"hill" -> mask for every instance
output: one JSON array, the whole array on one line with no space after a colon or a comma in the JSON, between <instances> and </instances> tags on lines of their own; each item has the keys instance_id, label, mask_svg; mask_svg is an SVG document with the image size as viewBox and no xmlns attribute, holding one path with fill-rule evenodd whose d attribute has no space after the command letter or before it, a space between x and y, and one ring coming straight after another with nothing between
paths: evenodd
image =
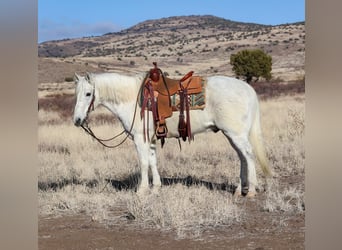
<instances>
[{"instance_id":1,"label":"hill","mask_svg":"<svg viewBox=\"0 0 342 250\"><path fill-rule=\"evenodd\" d=\"M88 37L45 42L38 45L39 61L39 82L59 82L70 76L76 71L80 73L87 71L95 72L114 71L124 71L133 72L149 70L153 61L157 61L160 67L172 76L179 76L193 69L197 75L209 75L216 74L233 75L229 61L230 55L244 49L260 48L273 57L273 69L272 73L274 78L280 78L286 81L303 78L304 74L305 44L305 27L304 22L271 26L249 23L236 22L213 16L179 16L145 21L122 31L95 37Z\"/></svg>"}]
</instances>

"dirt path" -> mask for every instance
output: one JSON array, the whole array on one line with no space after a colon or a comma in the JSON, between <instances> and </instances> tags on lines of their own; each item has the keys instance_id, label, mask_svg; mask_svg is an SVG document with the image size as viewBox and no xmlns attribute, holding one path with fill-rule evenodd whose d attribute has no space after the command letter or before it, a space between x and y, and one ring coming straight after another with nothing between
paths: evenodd
<instances>
[{"instance_id":1,"label":"dirt path","mask_svg":"<svg viewBox=\"0 0 342 250\"><path fill-rule=\"evenodd\" d=\"M260 250L265 249L304 249L304 214L284 217L281 213L271 213L261 211L254 201L247 201L245 204L248 210L247 218L239 225L228 227L221 227L217 229L209 229L202 233L200 239L177 239L175 232L163 232L159 230L143 229L135 224L135 222L127 220L127 223L124 223L107 227L97 222L92 221L90 216L83 215L65 216L56 218L50 217L39 217L39 250L58 249L80 249L84 250L97 249L139 249L143 250L154 249L172 250L177 249L256 249Z\"/></svg>"}]
</instances>

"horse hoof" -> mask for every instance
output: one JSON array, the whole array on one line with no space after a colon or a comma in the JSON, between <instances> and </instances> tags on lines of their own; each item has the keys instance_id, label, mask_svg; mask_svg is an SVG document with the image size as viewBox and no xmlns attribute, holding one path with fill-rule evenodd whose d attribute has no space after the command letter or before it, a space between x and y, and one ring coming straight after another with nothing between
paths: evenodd
<instances>
[{"instance_id":1,"label":"horse hoof","mask_svg":"<svg viewBox=\"0 0 342 250\"><path fill-rule=\"evenodd\" d=\"M246 195L247 198L252 198L256 197L257 193L255 192L253 192L249 191Z\"/></svg>"},{"instance_id":2,"label":"horse hoof","mask_svg":"<svg viewBox=\"0 0 342 250\"><path fill-rule=\"evenodd\" d=\"M233 197L241 197L242 195L241 190L241 186L239 186L241 185L237 186L235 190L233 190Z\"/></svg>"},{"instance_id":3,"label":"horse hoof","mask_svg":"<svg viewBox=\"0 0 342 250\"><path fill-rule=\"evenodd\" d=\"M160 180L156 180L158 181L153 182L153 188L161 188L162 185Z\"/></svg>"},{"instance_id":4,"label":"horse hoof","mask_svg":"<svg viewBox=\"0 0 342 250\"><path fill-rule=\"evenodd\" d=\"M243 196L241 192L242 191L235 191L233 195L233 197L238 198Z\"/></svg>"},{"instance_id":5,"label":"horse hoof","mask_svg":"<svg viewBox=\"0 0 342 250\"><path fill-rule=\"evenodd\" d=\"M233 197L241 197L254 198L257 194L257 192L255 191L250 191L246 190L248 191L245 190L242 192L238 190L234 193Z\"/></svg>"}]
</instances>

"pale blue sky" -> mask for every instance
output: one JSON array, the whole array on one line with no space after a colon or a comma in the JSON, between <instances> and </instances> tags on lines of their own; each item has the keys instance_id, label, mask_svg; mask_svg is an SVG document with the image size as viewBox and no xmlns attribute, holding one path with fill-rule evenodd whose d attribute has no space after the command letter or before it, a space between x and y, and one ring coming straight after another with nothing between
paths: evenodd
<instances>
[{"instance_id":1,"label":"pale blue sky","mask_svg":"<svg viewBox=\"0 0 342 250\"><path fill-rule=\"evenodd\" d=\"M156 19L164 17L187 15L212 15L235 21L248 22L273 25L296 22L305 20L305 0L193 0L171 0L167 1L145 0L121 0L117 1L113 0L38 0L38 42L50 40L69 38L101 35L105 33L119 31L130 27L140 22L150 19Z\"/></svg>"}]
</instances>

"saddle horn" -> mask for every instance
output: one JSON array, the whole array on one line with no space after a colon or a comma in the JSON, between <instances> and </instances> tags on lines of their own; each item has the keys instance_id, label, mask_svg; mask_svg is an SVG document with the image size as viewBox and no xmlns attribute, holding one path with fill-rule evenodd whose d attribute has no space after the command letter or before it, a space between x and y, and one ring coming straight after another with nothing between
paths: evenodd
<instances>
[{"instance_id":1,"label":"saddle horn","mask_svg":"<svg viewBox=\"0 0 342 250\"><path fill-rule=\"evenodd\" d=\"M157 66L157 63L155 62L153 62L154 68L150 69L150 79L151 77L152 81L157 82L159 81L160 74L160 70Z\"/></svg>"}]
</instances>

